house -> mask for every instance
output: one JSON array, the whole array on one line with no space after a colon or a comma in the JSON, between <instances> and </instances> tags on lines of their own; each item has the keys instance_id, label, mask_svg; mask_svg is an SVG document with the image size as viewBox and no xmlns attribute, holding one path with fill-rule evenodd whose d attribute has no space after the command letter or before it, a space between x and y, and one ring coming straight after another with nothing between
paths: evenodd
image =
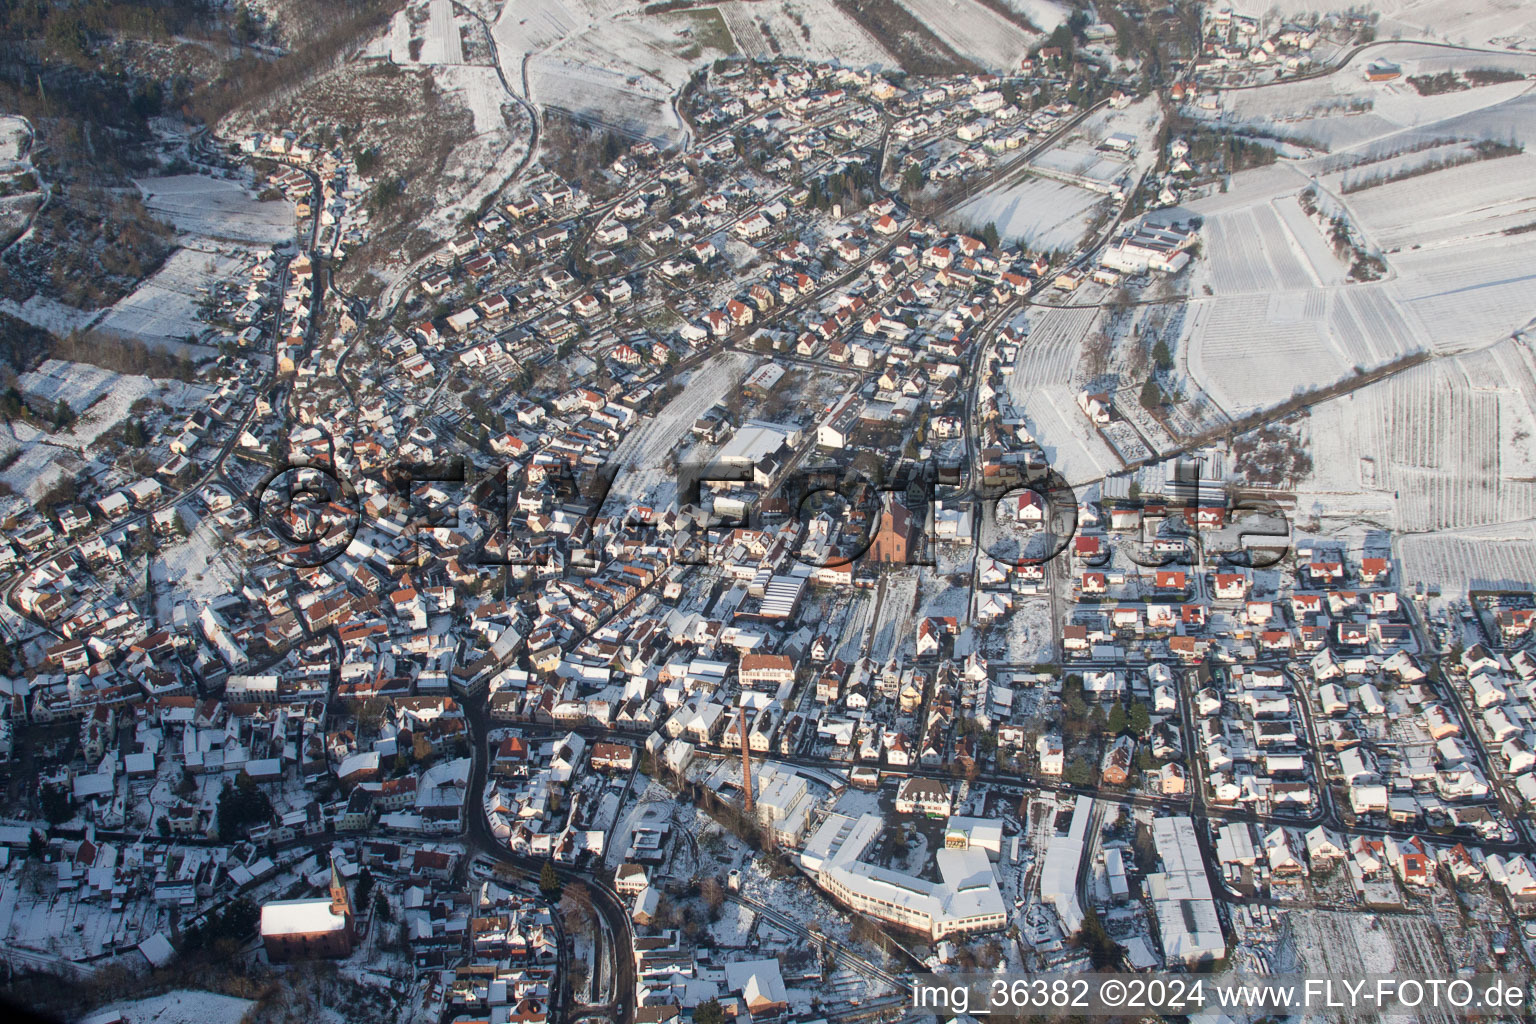
<instances>
[{"instance_id":1,"label":"house","mask_svg":"<svg viewBox=\"0 0 1536 1024\"><path fill-rule=\"evenodd\" d=\"M904 780L899 787L895 802L895 809L898 813L907 814L922 813L930 817L948 817L953 813L950 787L942 781L919 777L911 777Z\"/></svg>"}]
</instances>

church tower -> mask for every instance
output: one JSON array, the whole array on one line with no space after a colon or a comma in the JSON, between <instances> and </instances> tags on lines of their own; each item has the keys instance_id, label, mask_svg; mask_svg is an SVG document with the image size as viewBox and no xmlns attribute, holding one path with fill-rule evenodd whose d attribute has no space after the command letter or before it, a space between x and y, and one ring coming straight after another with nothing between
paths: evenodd
<instances>
[{"instance_id":1,"label":"church tower","mask_svg":"<svg viewBox=\"0 0 1536 1024\"><path fill-rule=\"evenodd\" d=\"M331 870L329 887L331 900L330 911L333 916L344 917L346 924L346 931L350 941L354 920L350 895L337 867L333 855L330 862Z\"/></svg>"}]
</instances>

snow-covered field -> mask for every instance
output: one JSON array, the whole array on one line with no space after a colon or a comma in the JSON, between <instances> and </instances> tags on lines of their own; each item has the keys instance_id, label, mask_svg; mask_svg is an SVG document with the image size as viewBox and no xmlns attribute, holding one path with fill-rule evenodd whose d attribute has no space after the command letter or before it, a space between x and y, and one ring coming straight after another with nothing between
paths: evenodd
<instances>
[{"instance_id":1,"label":"snow-covered field","mask_svg":"<svg viewBox=\"0 0 1536 1024\"><path fill-rule=\"evenodd\" d=\"M810 59L834 61L856 67L876 65L894 68L899 63L860 25L836 6L833 0L755 0L749 3L742 0L730 0L718 6L743 56L768 58L775 55L774 43L781 54L803 56Z\"/></svg>"},{"instance_id":2,"label":"snow-covered field","mask_svg":"<svg viewBox=\"0 0 1536 1024\"><path fill-rule=\"evenodd\" d=\"M1395 284L1404 305L1420 323L1438 350L1457 350L1484 344L1528 324L1536 314L1536 276L1528 271L1536 251L1536 231L1505 236L1504 229L1536 222L1536 157L1526 153L1444 170L1351 194L1345 199L1370 241L1384 249L1398 278Z\"/></svg>"},{"instance_id":3,"label":"snow-covered field","mask_svg":"<svg viewBox=\"0 0 1536 1024\"><path fill-rule=\"evenodd\" d=\"M695 68L736 50L726 20L713 7L642 15L590 0L531 0L504 5L492 28L502 69L509 82L523 83L525 56L528 99L637 134L668 140L683 134L683 127L672 106L671 98Z\"/></svg>"},{"instance_id":4,"label":"snow-covered field","mask_svg":"<svg viewBox=\"0 0 1536 1024\"><path fill-rule=\"evenodd\" d=\"M158 610L163 622L168 620L177 601L187 601L196 604L239 589L239 573L222 554L223 542L214 523L209 519L199 519L189 505L180 510L183 522L190 532L186 539L161 548L153 568L160 606Z\"/></svg>"},{"instance_id":5,"label":"snow-covered field","mask_svg":"<svg viewBox=\"0 0 1536 1024\"><path fill-rule=\"evenodd\" d=\"M421 51L421 62L427 64L449 65L464 64L464 59L461 34L455 19L451 0L431 0L426 34Z\"/></svg>"},{"instance_id":6,"label":"snow-covered field","mask_svg":"<svg viewBox=\"0 0 1536 1024\"><path fill-rule=\"evenodd\" d=\"M905 648L914 644L916 624L914 619L915 605L921 569L909 569L899 575L888 577L879 608L879 617L874 626L869 655L877 664L885 664Z\"/></svg>"},{"instance_id":7,"label":"snow-covered field","mask_svg":"<svg viewBox=\"0 0 1536 1024\"><path fill-rule=\"evenodd\" d=\"M1536 461L1530 441L1536 433L1536 357L1525 341L1507 340L1491 348L1411 368L1353 394L1314 407L1308 430L1315 473L1300 491L1300 507L1347 511L1357 507L1361 491L1378 495L1382 523L1412 534L1490 526L1536 518Z\"/></svg>"},{"instance_id":8,"label":"snow-covered field","mask_svg":"<svg viewBox=\"0 0 1536 1024\"><path fill-rule=\"evenodd\" d=\"M663 508L676 499L676 480L661 468L667 454L682 439L686 437L695 420L739 384L752 369L753 358L744 354L731 352L718 354L690 374L683 391L658 414L644 419L626 434L613 455L619 470L607 500L609 509L621 510L632 504L641 503Z\"/></svg>"},{"instance_id":9,"label":"snow-covered field","mask_svg":"<svg viewBox=\"0 0 1536 1024\"><path fill-rule=\"evenodd\" d=\"M1027 53L1031 43L1039 38L976 0L897 0L900 4L956 53L992 70L1013 70Z\"/></svg>"},{"instance_id":10,"label":"snow-covered field","mask_svg":"<svg viewBox=\"0 0 1536 1024\"><path fill-rule=\"evenodd\" d=\"M195 174L136 180L146 207L168 219L179 231L200 237L262 245L274 245L294 240L296 227L294 205L286 200L259 201L236 182Z\"/></svg>"},{"instance_id":11,"label":"snow-covered field","mask_svg":"<svg viewBox=\"0 0 1536 1024\"><path fill-rule=\"evenodd\" d=\"M1403 43L1369 48L1336 73L1318 78L1244 90L1230 90L1222 94L1221 121L1255 126L1278 136L1315 142L1335 153L1369 145L1393 135L1403 139L1436 138L1452 134L1498 139L1511 120L1508 105L1520 105L1529 99L1530 82L1518 81L1423 97L1406 80L1409 76L1475 68L1490 68L1530 73L1536 70L1536 55L1464 53ZM1404 70L1402 78L1384 82L1366 82L1362 69L1377 58L1399 63ZM1527 135L1536 127L1527 119L1523 128ZM1196 116L1211 116L1195 110Z\"/></svg>"},{"instance_id":12,"label":"snow-covered field","mask_svg":"<svg viewBox=\"0 0 1536 1024\"><path fill-rule=\"evenodd\" d=\"M252 1001L208 992L182 989L141 1000L112 1004L109 1008L120 1012L132 1024L238 1024L246 1012L254 1005Z\"/></svg>"},{"instance_id":13,"label":"snow-covered field","mask_svg":"<svg viewBox=\"0 0 1536 1024\"><path fill-rule=\"evenodd\" d=\"M61 336L84 327L97 315L94 311L77 309L39 294L33 294L22 304L10 299L0 298L0 311Z\"/></svg>"},{"instance_id":14,"label":"snow-covered field","mask_svg":"<svg viewBox=\"0 0 1536 1024\"><path fill-rule=\"evenodd\" d=\"M1086 383L1077 369L1083 341L1098 319L1099 310L1090 307L1063 309L1042 309L1031 315L1028 338L1021 347L1016 369L1009 378L1008 389L1012 405L1023 414L1030 431L1044 451L1052 467L1074 485L1097 480L1121 468L1120 462L1077 406L1077 395Z\"/></svg>"},{"instance_id":15,"label":"snow-covered field","mask_svg":"<svg viewBox=\"0 0 1536 1024\"><path fill-rule=\"evenodd\" d=\"M13 115L0 116L0 161L8 163L21 160L29 146L32 133L24 119ZM0 166L0 170L7 169Z\"/></svg>"},{"instance_id":16,"label":"snow-covered field","mask_svg":"<svg viewBox=\"0 0 1536 1024\"><path fill-rule=\"evenodd\" d=\"M955 222L969 228L979 228L994 222L1002 238L1016 240L1031 250L1072 250L1082 241L1104 196L1073 185L1031 175L1012 185L982 192L959 208L954 215Z\"/></svg>"},{"instance_id":17,"label":"snow-covered field","mask_svg":"<svg viewBox=\"0 0 1536 1024\"><path fill-rule=\"evenodd\" d=\"M487 66L467 65L460 63L440 67L434 76L440 88L455 95L471 112L474 119L474 130L477 135L501 131L508 126L502 112L503 104L512 102L503 89L495 69Z\"/></svg>"},{"instance_id":18,"label":"snow-covered field","mask_svg":"<svg viewBox=\"0 0 1536 1024\"><path fill-rule=\"evenodd\" d=\"M1368 9L1381 16L1376 30L1378 38L1401 36L1445 41L1465 45L1484 45L1536 47L1536 14L1525 0L1373 0ZM1322 0L1232 0L1224 4L1236 13L1262 18L1271 13L1284 20L1309 13L1325 14L1341 9ZM1011 5L1031 0L1004 0Z\"/></svg>"},{"instance_id":19,"label":"snow-covered field","mask_svg":"<svg viewBox=\"0 0 1536 1024\"><path fill-rule=\"evenodd\" d=\"M1310 314L1317 311L1283 293L1267 297L1261 294L1223 297L1195 304L1187 342L1188 366L1191 376L1228 414L1239 414L1283 402L1293 395L1339 379L1349 370L1328 344L1322 324Z\"/></svg>"},{"instance_id":20,"label":"snow-covered field","mask_svg":"<svg viewBox=\"0 0 1536 1024\"><path fill-rule=\"evenodd\" d=\"M97 325L99 329L137 338L149 344L195 340L205 327L198 317L198 303L214 282L231 278L242 261L217 250L183 248L174 253L160 269L133 292L116 303Z\"/></svg>"},{"instance_id":21,"label":"snow-covered field","mask_svg":"<svg viewBox=\"0 0 1536 1024\"><path fill-rule=\"evenodd\" d=\"M1007 7L1023 16L1042 33L1049 34L1057 27L1066 22L1072 11L1069 5L1051 0L1001 0Z\"/></svg>"},{"instance_id":22,"label":"snow-covered field","mask_svg":"<svg viewBox=\"0 0 1536 1024\"><path fill-rule=\"evenodd\" d=\"M1507 589L1528 590L1536 576L1536 523L1522 522L1472 531L1446 532L1402 537L1397 546L1403 585L1409 587L1417 583L1438 586L1446 597L1462 596L1470 589Z\"/></svg>"}]
</instances>

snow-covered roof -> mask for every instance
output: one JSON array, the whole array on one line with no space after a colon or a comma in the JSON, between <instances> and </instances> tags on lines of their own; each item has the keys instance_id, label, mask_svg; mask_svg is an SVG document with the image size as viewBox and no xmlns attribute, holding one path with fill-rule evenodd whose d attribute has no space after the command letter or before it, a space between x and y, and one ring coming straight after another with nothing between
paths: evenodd
<instances>
[{"instance_id":1,"label":"snow-covered roof","mask_svg":"<svg viewBox=\"0 0 1536 1024\"><path fill-rule=\"evenodd\" d=\"M331 900L313 898L272 902L263 905L261 916L261 933L263 937L324 933L341 931L347 926L345 917L331 913Z\"/></svg>"}]
</instances>

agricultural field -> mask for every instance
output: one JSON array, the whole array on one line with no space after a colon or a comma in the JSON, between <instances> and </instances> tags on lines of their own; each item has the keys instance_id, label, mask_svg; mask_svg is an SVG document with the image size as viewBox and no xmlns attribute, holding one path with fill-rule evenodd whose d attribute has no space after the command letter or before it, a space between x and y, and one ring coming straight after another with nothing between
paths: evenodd
<instances>
[{"instance_id":1,"label":"agricultural field","mask_svg":"<svg viewBox=\"0 0 1536 1024\"><path fill-rule=\"evenodd\" d=\"M1009 378L1008 390L1011 404L1024 415L1029 430L1043 449L1052 467L1074 485L1097 480L1122 468L1120 461L1077 406L1077 394L1089 384L1079 365L1083 340L1094 327L1101 311L1092 307L1040 310L1030 315L1029 336L1021 348L1014 373Z\"/></svg>"},{"instance_id":2,"label":"agricultural field","mask_svg":"<svg viewBox=\"0 0 1536 1024\"><path fill-rule=\"evenodd\" d=\"M1536 176L1536 156L1521 154L1451 168L1350 194L1344 198L1367 237L1387 252L1402 303L1443 352L1484 345L1527 325L1536 313L1531 291L1533 278L1525 271L1536 252L1536 231L1507 235L1506 229L1536 222L1536 196L1529 184Z\"/></svg>"},{"instance_id":3,"label":"agricultural field","mask_svg":"<svg viewBox=\"0 0 1536 1024\"><path fill-rule=\"evenodd\" d=\"M1042 33L1049 34L1060 25L1065 23L1073 10L1067 3L1060 3L1055 0L1002 0L1003 4L1011 10L1020 15Z\"/></svg>"},{"instance_id":4,"label":"agricultural field","mask_svg":"<svg viewBox=\"0 0 1536 1024\"><path fill-rule=\"evenodd\" d=\"M1066 183L1031 175L1015 183L985 190L961 206L952 216L956 224L969 229L979 229L989 223L995 223L1001 238L1017 242L1032 251L1071 251L1083 241L1105 200L1103 195Z\"/></svg>"},{"instance_id":5,"label":"agricultural field","mask_svg":"<svg viewBox=\"0 0 1536 1024\"><path fill-rule=\"evenodd\" d=\"M294 240L296 230L295 207L287 199L259 200L236 182L203 175L192 174L136 181L145 205L150 211L173 224L179 232L204 238L264 246L275 246Z\"/></svg>"},{"instance_id":6,"label":"agricultural field","mask_svg":"<svg viewBox=\"0 0 1536 1024\"><path fill-rule=\"evenodd\" d=\"M454 16L451 0L431 0L426 33L422 46L421 63L447 65L464 64L462 37Z\"/></svg>"},{"instance_id":7,"label":"agricultural field","mask_svg":"<svg viewBox=\"0 0 1536 1024\"><path fill-rule=\"evenodd\" d=\"M958 54L987 69L1005 70L1014 68L1038 36L1030 33L1014 22L976 0L897 0L901 5L930 31Z\"/></svg>"},{"instance_id":8,"label":"agricultural field","mask_svg":"<svg viewBox=\"0 0 1536 1024\"><path fill-rule=\"evenodd\" d=\"M1536 16L1516 0L1374 0L1369 9L1380 14L1377 30L1378 39L1400 35L1456 43L1461 45L1530 48L1536 45ZM1324 13L1333 8L1319 0L1232 0L1224 4L1236 13L1259 18L1270 16L1286 19L1314 13ZM1005 0L1011 4L1022 0Z\"/></svg>"},{"instance_id":9,"label":"agricultural field","mask_svg":"<svg viewBox=\"0 0 1536 1024\"><path fill-rule=\"evenodd\" d=\"M742 353L722 352L691 372L682 391L657 414L644 419L627 433L613 456L620 470L607 499L609 509L620 510L633 504L648 504L663 508L676 494L676 478L663 470L662 464L680 442L687 443L693 423L711 407L737 388L752 368L753 358Z\"/></svg>"},{"instance_id":10,"label":"agricultural field","mask_svg":"<svg viewBox=\"0 0 1536 1024\"><path fill-rule=\"evenodd\" d=\"M526 85L529 100L605 124L630 134L666 141L680 137L685 130L670 101L695 68L736 52L737 47L722 12L713 7L647 14L614 9L591 0L535 0L531 3L506 4L491 28L502 70L509 82Z\"/></svg>"},{"instance_id":11,"label":"agricultural field","mask_svg":"<svg viewBox=\"0 0 1536 1024\"><path fill-rule=\"evenodd\" d=\"M1453 134L1474 139L1503 137L1503 130L1514 122L1507 104L1527 99L1528 82L1517 81L1423 97L1406 79L1410 76L1476 68L1536 72L1536 54L1462 54L1405 43L1371 47L1359 53L1340 71L1323 77L1223 93L1220 111L1187 110L1192 116L1218 119L1226 127L1242 126L1333 154L1380 145L1383 139L1394 138L1404 144ZM1382 82L1366 82L1363 67L1378 58L1395 62L1403 67L1403 78Z\"/></svg>"},{"instance_id":12,"label":"agricultural field","mask_svg":"<svg viewBox=\"0 0 1536 1024\"><path fill-rule=\"evenodd\" d=\"M1314 473L1301 489L1300 506L1316 505L1325 511L1358 509L1362 492L1388 499L1381 523L1409 533L1467 529L1536 517L1536 463L1530 440L1536 433L1536 358L1527 342L1510 339L1484 351L1415 366L1352 394L1314 406L1309 424Z\"/></svg>"},{"instance_id":13,"label":"agricultural field","mask_svg":"<svg viewBox=\"0 0 1536 1024\"><path fill-rule=\"evenodd\" d=\"M206 327L200 317L200 306L214 282L231 278L248 261L217 250L183 248L174 253L164 266L129 295L117 302L96 324L97 330L132 337L151 345L175 347L182 343L197 344Z\"/></svg>"},{"instance_id":14,"label":"agricultural field","mask_svg":"<svg viewBox=\"0 0 1536 1024\"><path fill-rule=\"evenodd\" d=\"M728 0L718 6L741 53L750 58L770 58L781 54L803 56L810 59L836 61L855 67L879 66L896 68L900 64L872 35L829 0L776 0L749 2L745 0Z\"/></svg>"},{"instance_id":15,"label":"agricultural field","mask_svg":"<svg viewBox=\"0 0 1536 1024\"><path fill-rule=\"evenodd\" d=\"M1398 541L1396 549L1404 585L1411 587L1417 583L1438 586L1446 597L1463 596L1468 590L1489 589L1528 590L1532 579L1536 577L1536 523L1525 521L1470 531L1445 532L1405 536Z\"/></svg>"},{"instance_id":16,"label":"agricultural field","mask_svg":"<svg viewBox=\"0 0 1536 1024\"><path fill-rule=\"evenodd\" d=\"M1192 303L1184 344L1189 375L1228 414L1236 415L1279 404L1293 395L1339 379L1350 370L1329 344L1321 324L1310 317L1306 302L1295 302L1293 293L1267 297L1261 294L1221 297Z\"/></svg>"}]
</instances>

